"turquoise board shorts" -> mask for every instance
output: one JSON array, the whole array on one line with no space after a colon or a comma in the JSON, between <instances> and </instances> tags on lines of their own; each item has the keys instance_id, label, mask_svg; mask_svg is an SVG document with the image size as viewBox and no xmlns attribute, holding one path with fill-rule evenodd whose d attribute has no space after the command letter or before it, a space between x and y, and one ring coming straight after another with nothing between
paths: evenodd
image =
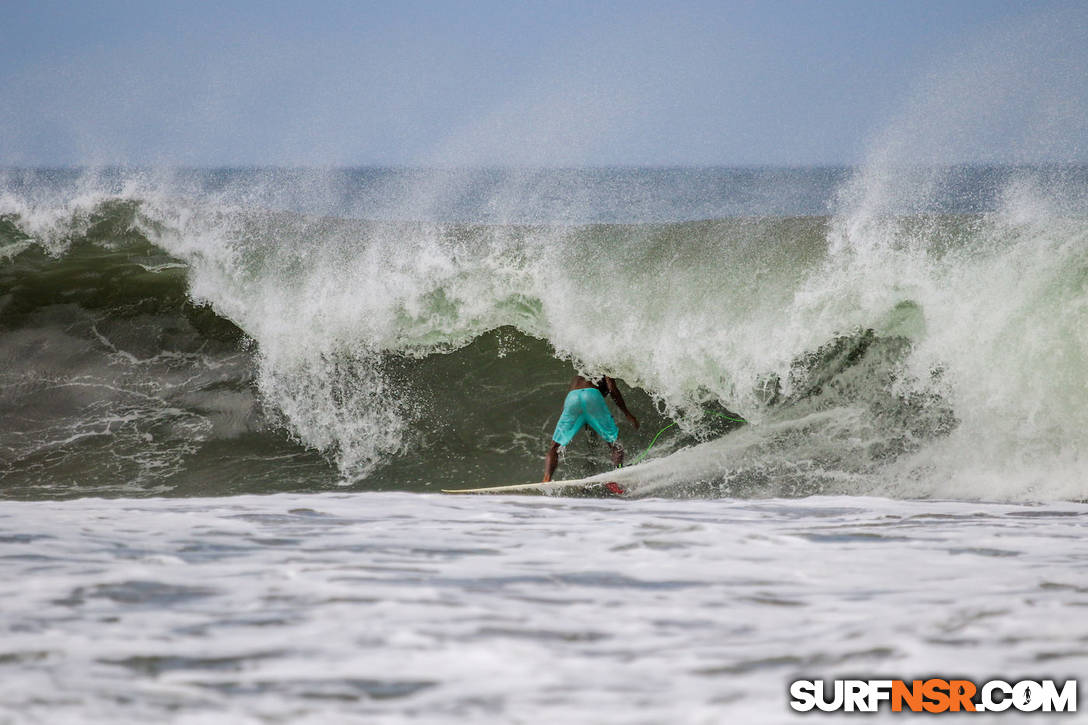
<instances>
[{"instance_id":1,"label":"turquoise board shorts","mask_svg":"<svg viewBox=\"0 0 1088 725\"><path fill-rule=\"evenodd\" d=\"M607 442L614 443L618 436L618 428L600 391L596 388L584 388L570 391L565 398L564 408L553 435L553 440L561 446L567 446L584 425L588 425Z\"/></svg>"}]
</instances>

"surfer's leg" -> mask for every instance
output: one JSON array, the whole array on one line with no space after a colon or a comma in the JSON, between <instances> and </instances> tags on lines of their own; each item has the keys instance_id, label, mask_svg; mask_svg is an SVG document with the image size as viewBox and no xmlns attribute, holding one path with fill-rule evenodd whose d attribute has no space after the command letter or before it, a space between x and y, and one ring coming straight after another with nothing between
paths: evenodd
<instances>
[{"instance_id":1,"label":"surfer's leg","mask_svg":"<svg viewBox=\"0 0 1088 725\"><path fill-rule=\"evenodd\" d=\"M558 442L553 441L546 455L545 462L545 474L543 479L544 483L550 481L558 465L558 453L560 446Z\"/></svg>"},{"instance_id":2,"label":"surfer's leg","mask_svg":"<svg viewBox=\"0 0 1088 725\"><path fill-rule=\"evenodd\" d=\"M616 468L622 467L624 459L624 449L617 439L615 442L610 442L609 444L611 451L611 460Z\"/></svg>"},{"instance_id":3,"label":"surfer's leg","mask_svg":"<svg viewBox=\"0 0 1088 725\"><path fill-rule=\"evenodd\" d=\"M558 446L565 446L572 440L586 422L581 403L576 391L571 391L565 400L563 411L556 425L552 440Z\"/></svg>"},{"instance_id":4,"label":"surfer's leg","mask_svg":"<svg viewBox=\"0 0 1088 725\"><path fill-rule=\"evenodd\" d=\"M545 473L544 482L550 481L553 474L558 465L558 454L559 448L568 444L587 422L580 394L585 391L580 389L569 392L564 402L564 409L557 423L550 447L545 457Z\"/></svg>"}]
</instances>

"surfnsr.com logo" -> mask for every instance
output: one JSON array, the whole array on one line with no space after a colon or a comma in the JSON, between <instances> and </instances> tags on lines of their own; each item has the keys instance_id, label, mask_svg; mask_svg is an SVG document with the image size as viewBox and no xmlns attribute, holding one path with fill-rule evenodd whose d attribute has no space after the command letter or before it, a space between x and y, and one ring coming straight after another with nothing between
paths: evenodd
<instances>
[{"instance_id":1,"label":"surfnsr.com logo","mask_svg":"<svg viewBox=\"0 0 1088 725\"><path fill-rule=\"evenodd\" d=\"M818 711L875 712L886 704L892 712L1002 712L1010 709L1022 712L1077 712L1077 680L1067 680L1059 687L1054 680L1024 680L1012 683L1001 680L991 680L980 685L968 680L931 678L924 680L836 680L829 682L822 680L797 680L790 684L790 707L799 712Z\"/></svg>"}]
</instances>

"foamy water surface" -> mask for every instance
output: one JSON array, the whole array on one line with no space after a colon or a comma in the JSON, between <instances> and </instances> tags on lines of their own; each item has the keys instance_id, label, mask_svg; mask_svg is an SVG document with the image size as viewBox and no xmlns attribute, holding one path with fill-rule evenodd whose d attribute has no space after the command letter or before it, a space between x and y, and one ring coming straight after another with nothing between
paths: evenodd
<instances>
[{"instance_id":1,"label":"foamy water surface","mask_svg":"<svg viewBox=\"0 0 1088 725\"><path fill-rule=\"evenodd\" d=\"M173 499L6 502L0 505L0 570L4 602L0 625L0 722L404 722L769 723L791 720L786 687L796 678L959 675L972 679L1073 678L1088 666L1087 504L1024 505L825 496L795 500L580 500L543 497L457 498L401 492Z\"/></svg>"}]
</instances>

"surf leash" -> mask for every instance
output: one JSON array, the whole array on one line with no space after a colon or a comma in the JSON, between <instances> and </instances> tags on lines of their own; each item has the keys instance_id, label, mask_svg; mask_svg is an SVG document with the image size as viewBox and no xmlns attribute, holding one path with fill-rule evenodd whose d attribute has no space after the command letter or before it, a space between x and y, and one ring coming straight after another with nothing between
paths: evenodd
<instances>
[{"instance_id":1,"label":"surf leash","mask_svg":"<svg viewBox=\"0 0 1088 725\"><path fill-rule=\"evenodd\" d=\"M634 466L645 458L660 436L667 430L677 425L675 420L658 431L644 451L630 463L625 465ZM723 414L712 411L704 410L704 414L716 416L730 421L748 424L748 421L740 418L731 417Z\"/></svg>"}]
</instances>

